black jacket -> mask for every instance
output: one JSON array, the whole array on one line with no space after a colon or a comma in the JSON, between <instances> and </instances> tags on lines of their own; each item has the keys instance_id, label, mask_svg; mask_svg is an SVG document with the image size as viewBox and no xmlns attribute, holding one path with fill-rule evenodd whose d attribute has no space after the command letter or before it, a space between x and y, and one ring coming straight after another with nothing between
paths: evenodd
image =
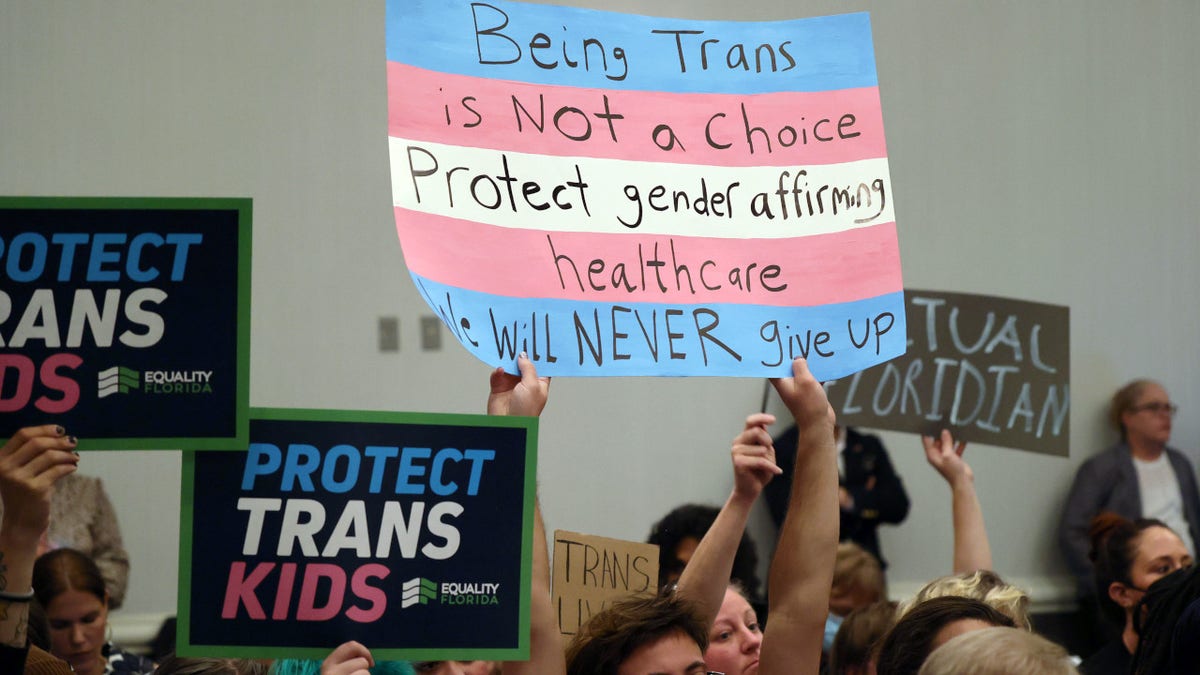
<instances>
[{"instance_id":1,"label":"black jacket","mask_svg":"<svg viewBox=\"0 0 1200 675\"><path fill-rule=\"evenodd\" d=\"M846 427L846 446L843 455L845 474L840 477L840 483L853 497L854 505L852 510L842 510L840 521L840 541L852 541L877 557L886 568L886 564L880 552L876 530L880 522L895 524L902 522L907 515L910 503L902 482L895 472L885 448L876 436L862 434ZM765 487L764 492L768 507L777 526L782 525L790 492L798 434L796 427L792 425L774 439L777 463L784 472Z\"/></svg>"}]
</instances>

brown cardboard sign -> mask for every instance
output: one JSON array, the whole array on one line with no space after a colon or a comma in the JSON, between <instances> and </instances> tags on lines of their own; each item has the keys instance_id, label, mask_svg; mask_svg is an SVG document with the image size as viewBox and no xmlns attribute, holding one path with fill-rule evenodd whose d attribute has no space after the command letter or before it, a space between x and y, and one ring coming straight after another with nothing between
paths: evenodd
<instances>
[{"instance_id":1,"label":"brown cardboard sign","mask_svg":"<svg viewBox=\"0 0 1200 675\"><path fill-rule=\"evenodd\" d=\"M656 545L602 537L560 530L554 531L553 580L553 601L558 617L560 631L567 640L594 615L613 602L632 595L652 595L657 592L658 569L658 549Z\"/></svg>"},{"instance_id":2,"label":"brown cardboard sign","mask_svg":"<svg viewBox=\"0 0 1200 675\"><path fill-rule=\"evenodd\" d=\"M1068 455L1070 394L1069 311L1067 307L990 296L906 289L908 348L907 354L849 377L825 383L840 424L932 435L947 427L961 440L1062 456Z\"/></svg>"}]
</instances>

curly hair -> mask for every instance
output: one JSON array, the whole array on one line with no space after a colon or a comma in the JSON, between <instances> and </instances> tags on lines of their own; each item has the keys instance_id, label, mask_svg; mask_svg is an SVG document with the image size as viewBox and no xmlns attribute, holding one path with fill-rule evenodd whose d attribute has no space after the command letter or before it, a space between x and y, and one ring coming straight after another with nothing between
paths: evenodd
<instances>
[{"instance_id":1,"label":"curly hair","mask_svg":"<svg viewBox=\"0 0 1200 675\"><path fill-rule=\"evenodd\" d=\"M1029 631L1033 630L1029 610L1030 599L1026 592L1005 582L998 574L989 570L976 570L978 571L940 577L928 583L911 599L901 605L898 613L901 617L920 604L933 598L951 596L969 598L981 601L993 607L1013 620L1017 626Z\"/></svg>"},{"instance_id":2,"label":"curly hair","mask_svg":"<svg viewBox=\"0 0 1200 675\"><path fill-rule=\"evenodd\" d=\"M698 541L705 535L721 510L716 507L699 504L684 504L675 508L652 526L647 542L659 546L659 588L664 587L672 574L677 576L684 567L674 555L679 543L690 536ZM755 543L745 531L736 551L730 579L738 582L751 602L758 600L761 581L757 574L758 558Z\"/></svg>"}]
</instances>

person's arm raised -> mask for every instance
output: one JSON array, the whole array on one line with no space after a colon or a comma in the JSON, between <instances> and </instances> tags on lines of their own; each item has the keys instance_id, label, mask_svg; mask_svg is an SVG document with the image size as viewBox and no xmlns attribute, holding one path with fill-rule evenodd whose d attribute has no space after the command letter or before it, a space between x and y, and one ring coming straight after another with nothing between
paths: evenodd
<instances>
[{"instance_id":1,"label":"person's arm raised","mask_svg":"<svg viewBox=\"0 0 1200 675\"><path fill-rule=\"evenodd\" d=\"M943 430L938 438L921 436L927 461L946 481L951 488L954 550L953 555L953 574L992 569L993 561L981 506L975 491L973 471L962 458L967 442L955 442L949 430Z\"/></svg>"},{"instance_id":2,"label":"person's arm raised","mask_svg":"<svg viewBox=\"0 0 1200 675\"><path fill-rule=\"evenodd\" d=\"M565 675L566 663L551 595L550 576L550 561L544 524L539 503L536 503L534 517L533 550L530 616L530 660L504 662L501 669L505 675ZM519 376L508 374L498 367L491 375L487 411L489 415L539 416L547 403L550 378L538 377L534 365L523 352L518 359Z\"/></svg>"},{"instance_id":3,"label":"person's arm raised","mask_svg":"<svg viewBox=\"0 0 1200 675\"><path fill-rule=\"evenodd\" d=\"M838 473L834 436L834 414L821 385L811 374L803 359L793 361L793 377L773 379L772 383L794 418L798 431L795 468L788 507L769 574L769 618L762 645L760 675L809 675L819 672L822 639L828 610L839 527Z\"/></svg>"},{"instance_id":4,"label":"person's arm raised","mask_svg":"<svg viewBox=\"0 0 1200 675\"><path fill-rule=\"evenodd\" d=\"M26 647L29 608L32 597L32 575L39 540L49 524L50 502L54 482L75 471L80 457L73 452L77 442L58 425L21 428L0 450L0 501L5 506L0 522L0 644L18 648Z\"/></svg>"},{"instance_id":5,"label":"person's arm raised","mask_svg":"<svg viewBox=\"0 0 1200 675\"><path fill-rule=\"evenodd\" d=\"M743 431L734 439L731 454L734 473L734 485L732 493L692 555L677 584L676 593L691 602L707 625L711 626L719 612L730 577L737 550L746 527L751 509L764 488L774 476L781 472L775 461L775 451L772 439L765 427L775 422L775 416L764 413L756 413L747 417Z\"/></svg>"}]
</instances>

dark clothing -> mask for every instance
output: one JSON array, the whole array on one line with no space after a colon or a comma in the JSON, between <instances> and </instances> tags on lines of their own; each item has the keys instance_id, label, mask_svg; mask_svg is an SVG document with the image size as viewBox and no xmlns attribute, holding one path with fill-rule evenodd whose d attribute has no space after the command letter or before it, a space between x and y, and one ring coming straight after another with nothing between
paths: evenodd
<instances>
[{"instance_id":1,"label":"dark clothing","mask_svg":"<svg viewBox=\"0 0 1200 675\"><path fill-rule=\"evenodd\" d=\"M1127 650L1123 642L1119 639L1110 643L1081 663L1079 668L1081 675L1127 675L1130 671L1132 656Z\"/></svg>"},{"instance_id":2,"label":"dark clothing","mask_svg":"<svg viewBox=\"0 0 1200 675\"><path fill-rule=\"evenodd\" d=\"M7 675L13 674L34 675L72 675L73 671L68 664L54 657L35 646L28 646L24 648L18 648L0 644L0 673Z\"/></svg>"},{"instance_id":3,"label":"dark clothing","mask_svg":"<svg viewBox=\"0 0 1200 675\"><path fill-rule=\"evenodd\" d=\"M0 673L23 673L27 655L28 647L24 648L19 648L7 645L0 644Z\"/></svg>"},{"instance_id":4,"label":"dark clothing","mask_svg":"<svg viewBox=\"0 0 1200 675\"><path fill-rule=\"evenodd\" d=\"M840 515L840 540L854 542L878 558L883 566L887 566L880 552L876 530L879 522L895 524L903 521L909 511L909 500L900 478L895 472L885 448L876 436L860 434L847 426L845 449L842 454L845 469L839 482L853 497L854 504L852 510L841 510ZM781 526L786 511L793 473L798 434L796 427L792 425L774 439L777 464L784 471L766 486L764 493L768 507L777 526Z\"/></svg>"}]
</instances>

